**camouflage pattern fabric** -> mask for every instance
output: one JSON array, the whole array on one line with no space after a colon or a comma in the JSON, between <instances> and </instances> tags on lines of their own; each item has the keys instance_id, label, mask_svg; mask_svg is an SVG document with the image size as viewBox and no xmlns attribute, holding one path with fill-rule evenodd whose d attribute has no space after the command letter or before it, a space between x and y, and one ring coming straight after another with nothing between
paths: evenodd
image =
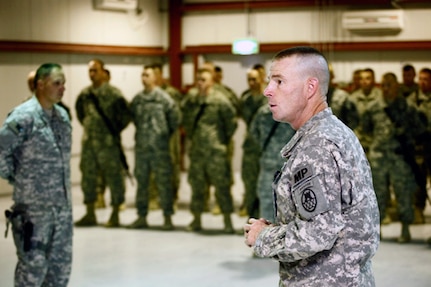
<instances>
[{"instance_id":1,"label":"camouflage pattern fabric","mask_svg":"<svg viewBox=\"0 0 431 287\"><path fill-rule=\"evenodd\" d=\"M17 107L10 113L0 131L0 176L8 180L14 186L13 193L13 200L16 205L23 205L27 207L26 212L33 225L33 233L31 237L31 246L29 251L24 251L22 235L13 227L13 234L18 256L18 261L15 273L15 286L21 287L34 286L67 286L71 270L72 256L72 235L73 231L70 174L71 126L67 111L55 104L51 116L44 112L37 99L34 95L32 98Z\"/></svg>"},{"instance_id":2,"label":"camouflage pattern fabric","mask_svg":"<svg viewBox=\"0 0 431 287\"><path fill-rule=\"evenodd\" d=\"M150 174L154 174L154 179L160 198L160 203L165 215L169 215L173 214L174 189L173 180L173 166L170 149L170 140L173 133L177 130L180 120L178 107L168 94L160 88L156 87L150 92L142 91L134 97L130 105L130 108L136 129L135 138L135 175L138 185L136 196L136 206L140 216L144 217L148 214Z\"/></svg>"},{"instance_id":3,"label":"camouflage pattern fabric","mask_svg":"<svg viewBox=\"0 0 431 287\"><path fill-rule=\"evenodd\" d=\"M175 196L177 196L177 193L180 186L180 179L182 164L182 156L181 137L180 130L181 129L177 128L172 135L170 141L170 148L171 156L173 164L174 172L174 188ZM174 100L178 110L180 109L181 103L183 98L183 94L179 90L172 86L165 83L161 88L168 93L170 97Z\"/></svg>"},{"instance_id":4,"label":"camouflage pattern fabric","mask_svg":"<svg viewBox=\"0 0 431 287\"><path fill-rule=\"evenodd\" d=\"M372 140L369 135L363 134L361 122L362 120L362 115L371 107L376 104L383 101L383 97L381 89L377 88L373 88L368 96L363 93L361 89L356 91L352 93L350 97L351 101L355 104L358 114L359 118L359 124L354 130L362 146L367 154Z\"/></svg>"},{"instance_id":5,"label":"camouflage pattern fabric","mask_svg":"<svg viewBox=\"0 0 431 287\"><path fill-rule=\"evenodd\" d=\"M390 104L383 102L372 107L363 115L363 128L364 132L368 132L373 140L371 143L368 157L372 168L373 182L379 205L380 216L383 220L386 211L387 199L390 193L389 187L392 186L397 202L397 207L401 222L409 224L413 222L414 217L413 200L413 196L417 188L414 172L406 157L410 156L410 160L414 163L414 140L417 135L424 131L425 125L421 122L418 114L413 107L407 105L405 98L401 94Z\"/></svg>"},{"instance_id":6,"label":"camouflage pattern fabric","mask_svg":"<svg viewBox=\"0 0 431 287\"><path fill-rule=\"evenodd\" d=\"M424 94L419 88L419 90L410 94L407 98L408 103L414 107L420 114L424 122L426 122L426 129L423 135L417 138L416 143L415 150L416 160L420 168L420 172L423 180L419 183L419 187L418 191L415 196L415 206L422 210L426 207L427 196L427 179L431 174L431 94Z\"/></svg>"},{"instance_id":7,"label":"camouflage pattern fabric","mask_svg":"<svg viewBox=\"0 0 431 287\"><path fill-rule=\"evenodd\" d=\"M349 94L345 91L339 88L329 87L327 95L327 100L328 104L331 108L334 115L341 120L341 121L352 129L354 129L358 126L359 122L359 115L355 105L350 99Z\"/></svg>"},{"instance_id":8,"label":"camouflage pattern fabric","mask_svg":"<svg viewBox=\"0 0 431 287\"><path fill-rule=\"evenodd\" d=\"M259 200L260 216L271 222L275 222L275 212L272 188L272 184L275 172L280 169L285 161L280 155L279 152L284 146L291 139L295 132L289 124L277 122L274 121L268 105L263 105L257 112L251 123L250 132L251 135L259 145L261 151L261 155L259 161L260 170L258 175L257 186L257 193ZM272 135L270 135L272 129L274 125L277 125Z\"/></svg>"},{"instance_id":9,"label":"camouflage pattern fabric","mask_svg":"<svg viewBox=\"0 0 431 287\"><path fill-rule=\"evenodd\" d=\"M188 181L192 188L191 212L196 213L202 213L205 205L205 193L210 185L215 186L215 196L222 212L225 214L233 212L233 202L230 190L232 177L232 173L230 164L228 147L237 126L235 114L235 110L225 96L215 89L208 96L199 96L193 89L188 95L182 107L183 115L183 124L189 144L189 151L190 165L188 173Z\"/></svg>"},{"instance_id":10,"label":"camouflage pattern fabric","mask_svg":"<svg viewBox=\"0 0 431 287\"><path fill-rule=\"evenodd\" d=\"M241 111L240 104L240 100L232 89L224 85L218 83L214 83L214 89L218 91L228 99L228 100L234 108L237 116L239 115Z\"/></svg>"},{"instance_id":11,"label":"camouflage pattern fabric","mask_svg":"<svg viewBox=\"0 0 431 287\"><path fill-rule=\"evenodd\" d=\"M274 258L280 262L280 286L375 286L374 278L371 267L371 259L377 250L379 242L379 213L375 193L373 189L370 166L359 142L351 130L339 121L328 108L314 116L298 130L286 146L282 149L281 154L287 161L283 166L273 183L276 203L276 224L264 229L257 238L254 248L255 255Z\"/></svg>"},{"instance_id":12,"label":"camouflage pattern fabric","mask_svg":"<svg viewBox=\"0 0 431 287\"><path fill-rule=\"evenodd\" d=\"M80 169L82 174L81 185L84 195L84 203L87 204L93 203L97 200L98 176L102 176L111 192L111 205L118 206L124 202L125 196L124 168L121 163L120 158L120 151L115 141L116 140L107 127L103 119L95 108L94 101L89 98L92 93L99 99L100 106L113 125L118 137L123 129L127 126L131 119L130 112L126 101L118 89L106 83L96 89L91 87L84 88L78 97L75 106L78 120L82 124L84 131L82 143Z\"/></svg>"},{"instance_id":13,"label":"camouflage pattern fabric","mask_svg":"<svg viewBox=\"0 0 431 287\"><path fill-rule=\"evenodd\" d=\"M245 190L244 203L247 213L250 217L259 218L259 199L257 193L257 183L259 172L259 161L261 152L261 148L254 138L250 135L250 125L259 108L268 102L267 101L263 94L255 95L248 90L242 94L240 101L241 116L247 127L245 138L242 145L243 153L241 169L241 175Z\"/></svg>"}]
</instances>

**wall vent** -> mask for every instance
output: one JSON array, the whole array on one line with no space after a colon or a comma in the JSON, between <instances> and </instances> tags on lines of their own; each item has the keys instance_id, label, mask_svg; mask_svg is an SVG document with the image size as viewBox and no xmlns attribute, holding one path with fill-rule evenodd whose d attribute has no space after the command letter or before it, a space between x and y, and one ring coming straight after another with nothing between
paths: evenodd
<instances>
[{"instance_id":1,"label":"wall vent","mask_svg":"<svg viewBox=\"0 0 431 287\"><path fill-rule=\"evenodd\" d=\"M404 15L403 10L365 10L363 11L354 11L344 12L342 15L342 26L343 28L352 32L365 33L375 33L388 32L397 33L401 31L404 27Z\"/></svg>"}]
</instances>

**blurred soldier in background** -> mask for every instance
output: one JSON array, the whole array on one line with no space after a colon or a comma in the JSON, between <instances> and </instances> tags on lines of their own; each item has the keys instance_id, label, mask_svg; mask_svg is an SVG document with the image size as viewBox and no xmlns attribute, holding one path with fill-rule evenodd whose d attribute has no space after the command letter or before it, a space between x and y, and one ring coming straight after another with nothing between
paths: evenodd
<instances>
[{"instance_id":1,"label":"blurred soldier in background","mask_svg":"<svg viewBox=\"0 0 431 287\"><path fill-rule=\"evenodd\" d=\"M259 213L261 218L264 218L271 222L275 222L274 198L272 190L272 184L275 172L281 168L285 160L280 156L280 151L284 146L291 139L295 132L289 124L275 121L274 120L268 104L261 107L256 113L251 123L250 134L259 145L261 155L259 161L260 168L257 181L257 194L259 201Z\"/></svg>"},{"instance_id":2,"label":"blurred soldier in background","mask_svg":"<svg viewBox=\"0 0 431 287\"><path fill-rule=\"evenodd\" d=\"M124 175L129 173L127 164L121 144L121 131L130 123L131 117L127 102L120 91L106 82L106 75L104 71L104 63L97 58L88 62L89 74L92 84L82 90L77 99L75 108L79 122L83 125L84 133L82 140L82 144L80 168L82 173L81 186L84 193L84 203L87 209L86 214L74 224L78 226L96 226L95 203L97 199L98 177L102 176L110 190L111 196L112 213L105 227L116 227L120 226L119 217L120 205L125 201L125 188Z\"/></svg>"},{"instance_id":3,"label":"blurred soldier in background","mask_svg":"<svg viewBox=\"0 0 431 287\"><path fill-rule=\"evenodd\" d=\"M153 66L145 66L142 75L142 82L144 86L144 90L137 94L133 99L130 105L130 108L136 129L135 140L135 175L138 185L136 195L136 205L138 212L138 218L128 227L133 228L145 228L148 226L146 218L148 213L149 197L149 190L151 174L153 174L165 220L163 228L169 230L174 228L171 219L173 212L174 193L173 174L173 164L170 151L170 141L171 137L178 128L179 122L179 109L175 102L166 92L156 85L156 78Z\"/></svg>"},{"instance_id":4,"label":"blurred soldier in background","mask_svg":"<svg viewBox=\"0 0 431 287\"><path fill-rule=\"evenodd\" d=\"M250 69L247 74L248 89L242 93L240 100L240 114L246 125L247 131L242 145L243 151L241 170L241 174L245 190L243 205L249 217L259 217L259 201L256 188L259 172L259 161L261 148L258 143L250 134L250 125L258 110L262 105L267 104L267 99L263 96L264 85L261 80L261 77L257 69Z\"/></svg>"},{"instance_id":5,"label":"blurred soldier in background","mask_svg":"<svg viewBox=\"0 0 431 287\"><path fill-rule=\"evenodd\" d=\"M371 107L383 101L382 93L381 89L375 86L375 75L373 69L367 68L360 71L360 87L361 88L352 93L350 98L355 105L359 116L359 124L355 130L354 128L355 133L359 139L362 146L367 154L368 154L369 149L372 139L368 134L363 133L360 123L362 119L362 115Z\"/></svg>"},{"instance_id":6,"label":"blurred soldier in background","mask_svg":"<svg viewBox=\"0 0 431 287\"><path fill-rule=\"evenodd\" d=\"M415 69L412 65L408 64L407 64L403 66L402 71L402 75L403 81L401 85L400 86L401 91L404 96L404 97L408 97L411 94L418 91L419 87L417 83L415 81L416 73Z\"/></svg>"},{"instance_id":7,"label":"blurred soldier in background","mask_svg":"<svg viewBox=\"0 0 431 287\"><path fill-rule=\"evenodd\" d=\"M224 217L224 232L233 234L234 230L231 220L231 214L233 211L233 201L231 193L232 175L229 153L229 144L237 126L234 107L232 105L221 92L213 87L213 73L205 69L199 69L197 75L197 89L191 89L188 94L182 108L183 114L183 125L190 145L189 149L190 165L188 173L188 180L192 188L191 211L194 217L193 221L188 228L193 231L197 231L202 229L201 222L201 215L204 210L206 197L206 193L211 185L215 187L215 195L218 204Z\"/></svg>"},{"instance_id":8,"label":"blurred soldier in background","mask_svg":"<svg viewBox=\"0 0 431 287\"><path fill-rule=\"evenodd\" d=\"M354 129L358 126L359 122L359 116L355 104L351 101L347 92L337 87L333 80L334 80L335 76L332 65L329 64L330 77L330 81L328 90L327 99L328 104L331 108L334 115L338 117L341 121L352 129Z\"/></svg>"},{"instance_id":9,"label":"blurred soldier in background","mask_svg":"<svg viewBox=\"0 0 431 287\"><path fill-rule=\"evenodd\" d=\"M419 89L408 96L407 101L416 108L427 121L427 125L426 132L417 139L416 146L416 161L420 168L421 179L418 190L415 196L415 223L421 224L425 222L424 214L423 213L426 206L426 201L428 197L427 192L427 182L431 174L431 69L427 68L424 68L419 71L418 83Z\"/></svg>"},{"instance_id":10,"label":"blurred soldier in background","mask_svg":"<svg viewBox=\"0 0 431 287\"><path fill-rule=\"evenodd\" d=\"M397 203L397 209L402 226L401 233L397 240L400 243L405 243L411 240L409 226L413 221L414 217L413 202L413 196L417 186L415 175L418 171L418 166L415 161L414 149L415 145L414 139L425 130L425 123L421 122L418 113L413 107L409 106L399 87L395 74L391 73L387 73L383 75L381 84L382 88L384 101L377 104L369 108L363 115L362 119L363 131L370 134L372 139L368 156L372 170L373 182L378 202L380 214L380 221L384 220L386 213L386 208L390 191L390 187L392 187Z\"/></svg>"}]
</instances>

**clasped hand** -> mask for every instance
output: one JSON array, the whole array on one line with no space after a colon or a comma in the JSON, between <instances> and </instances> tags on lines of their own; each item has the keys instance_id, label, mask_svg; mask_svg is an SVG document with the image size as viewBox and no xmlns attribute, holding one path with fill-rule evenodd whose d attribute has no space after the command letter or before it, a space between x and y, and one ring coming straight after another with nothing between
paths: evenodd
<instances>
[{"instance_id":1,"label":"clasped hand","mask_svg":"<svg viewBox=\"0 0 431 287\"><path fill-rule=\"evenodd\" d=\"M245 224L244 227L245 244L250 247L252 247L255 243L257 238L263 229L267 227L272 224L270 222L263 218L258 219L252 218L248 219L248 224Z\"/></svg>"}]
</instances>

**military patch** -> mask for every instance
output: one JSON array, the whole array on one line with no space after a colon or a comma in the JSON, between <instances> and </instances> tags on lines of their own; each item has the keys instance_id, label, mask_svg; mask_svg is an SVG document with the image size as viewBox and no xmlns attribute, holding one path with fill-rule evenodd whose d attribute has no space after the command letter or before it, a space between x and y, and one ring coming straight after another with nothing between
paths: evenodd
<instances>
[{"instance_id":1,"label":"military patch","mask_svg":"<svg viewBox=\"0 0 431 287\"><path fill-rule=\"evenodd\" d=\"M329 209L329 205L324 194L322 187L319 183L317 176L314 173L314 171L311 166L305 166L298 169L294 174L294 185L292 189L293 194L293 198L299 215L302 219L308 220L317 215L328 210Z\"/></svg>"},{"instance_id":2,"label":"military patch","mask_svg":"<svg viewBox=\"0 0 431 287\"><path fill-rule=\"evenodd\" d=\"M294 186L299 185L303 182L310 178L314 175L314 170L312 166L310 165L306 165L308 166L302 166L293 171L293 180L294 178L293 184Z\"/></svg>"},{"instance_id":3,"label":"military patch","mask_svg":"<svg viewBox=\"0 0 431 287\"><path fill-rule=\"evenodd\" d=\"M8 124L8 128L10 129L17 135L21 133L23 129L20 124L14 121L13 121L9 123Z\"/></svg>"}]
</instances>

